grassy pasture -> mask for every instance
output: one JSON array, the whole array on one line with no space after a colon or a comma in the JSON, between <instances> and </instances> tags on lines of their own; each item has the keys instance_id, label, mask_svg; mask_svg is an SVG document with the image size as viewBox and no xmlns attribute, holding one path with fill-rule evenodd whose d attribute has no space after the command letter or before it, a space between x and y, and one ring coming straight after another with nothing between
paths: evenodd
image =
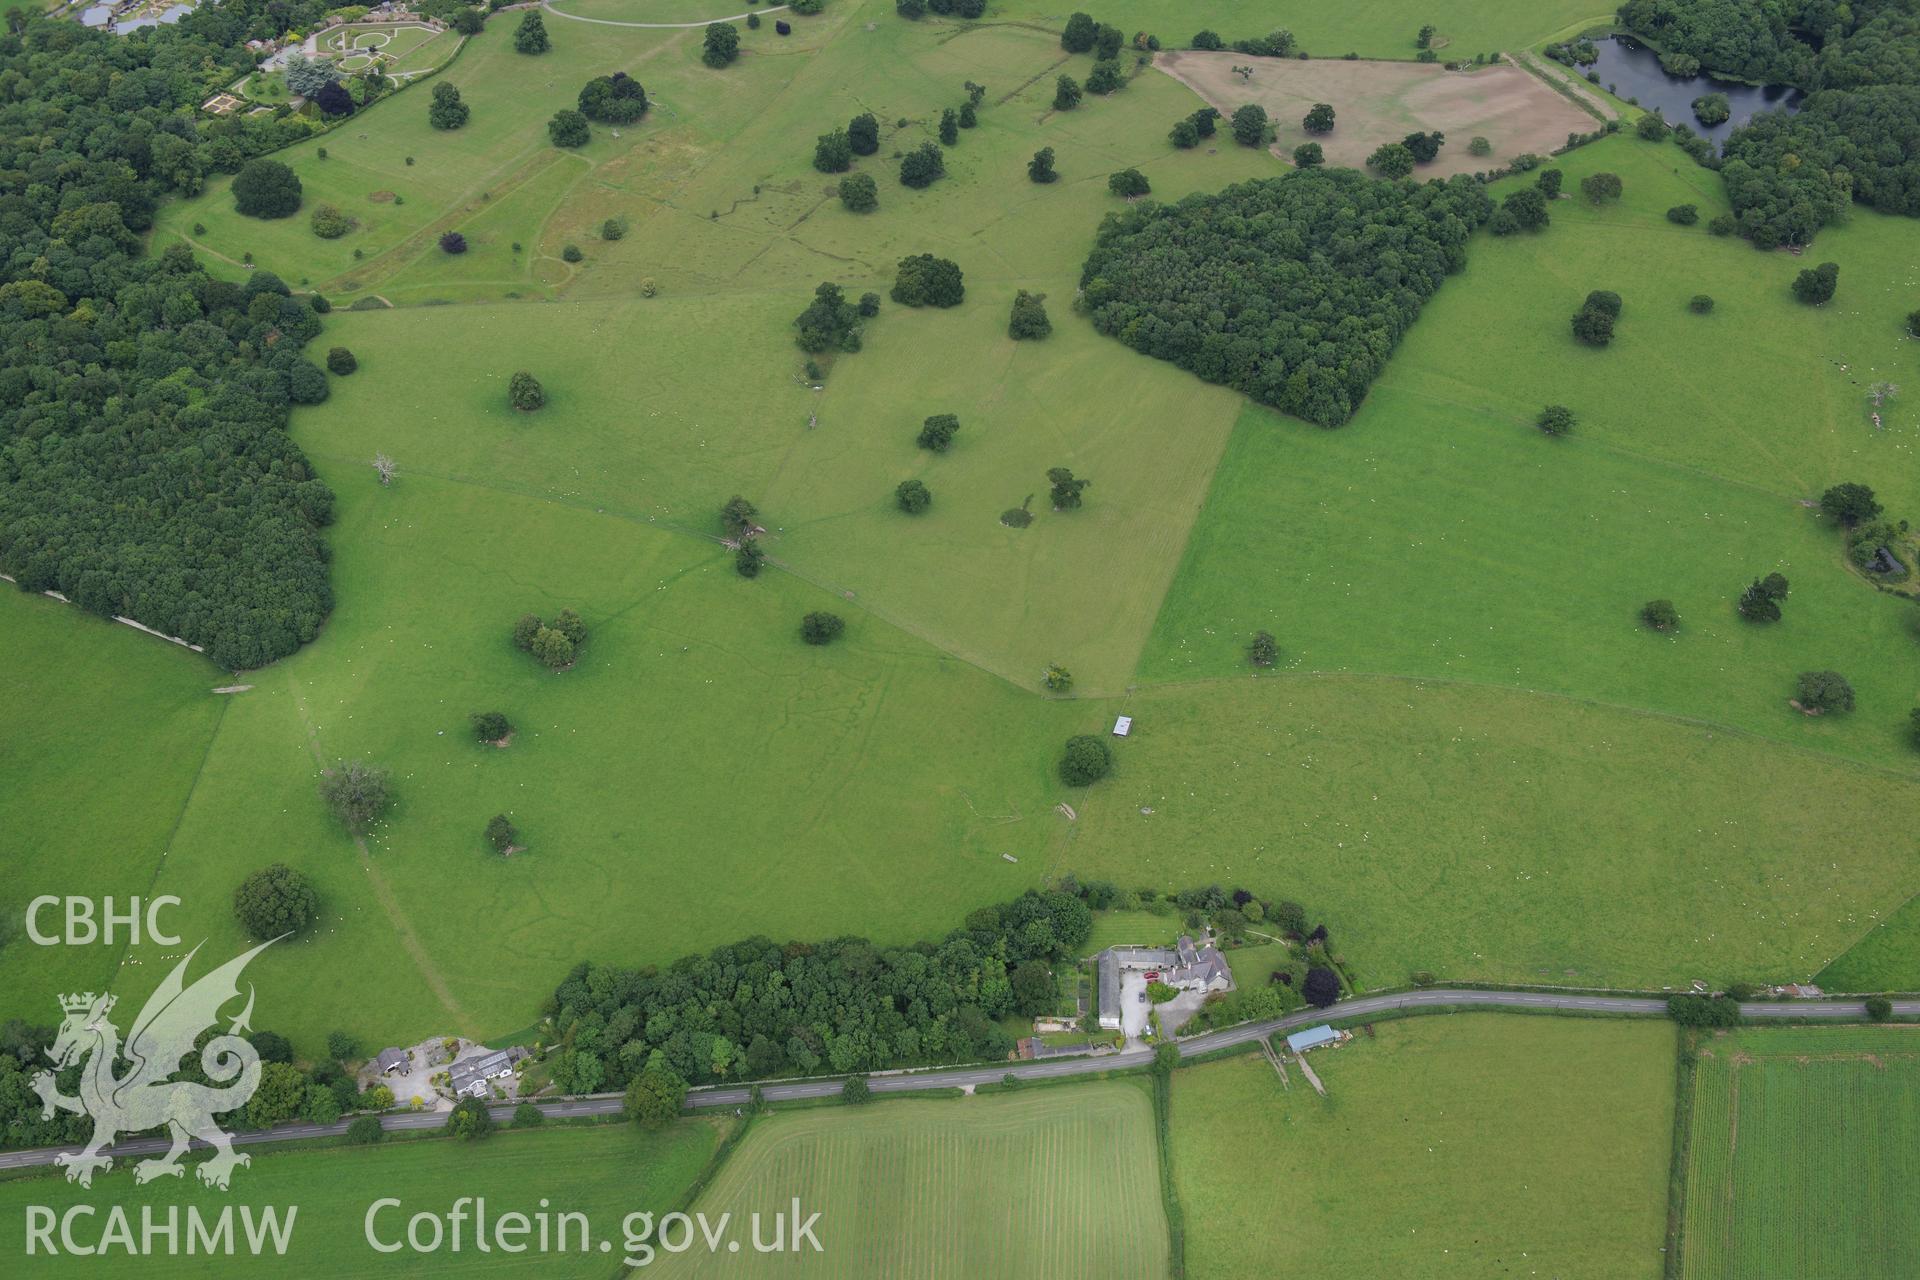
<instances>
[{"instance_id":1,"label":"grassy pasture","mask_svg":"<svg viewBox=\"0 0 1920 1280\"><path fill-rule=\"evenodd\" d=\"M751 1213L781 1211L797 1195L805 1212L822 1214L817 1231L824 1252L774 1255L692 1252L660 1259L651 1267L668 1276L947 1277L1030 1274L1156 1278L1167 1274L1168 1236L1159 1194L1152 1110L1143 1081L1127 1079L1019 1094L932 1101L892 1100L866 1109L828 1108L774 1114L759 1121L695 1206L711 1219L726 1211L743 1224Z\"/></svg>"},{"instance_id":2,"label":"grassy pasture","mask_svg":"<svg viewBox=\"0 0 1920 1280\"><path fill-rule=\"evenodd\" d=\"M1906 1220L1920 1181L1920 1031L1905 1027L1739 1029L1707 1040L1698 1057L1681 1273L1690 1280L1811 1276L1892 1277L1912 1275L1920 1264L1920 1254Z\"/></svg>"},{"instance_id":3,"label":"grassy pasture","mask_svg":"<svg viewBox=\"0 0 1920 1280\"><path fill-rule=\"evenodd\" d=\"M259 1023L306 1040L343 1025L382 1043L435 1028L486 1036L522 1026L571 965L591 955L641 964L763 931L783 939L855 932L899 942L945 933L970 905L1011 896L1037 881L1067 822L1050 810L1063 791L1050 769L1061 739L1090 723L1072 704L1041 703L783 573L744 582L717 544L572 505L410 472L403 453L399 480L382 490L367 466L326 468L341 497L334 576L339 603L320 643L262 673L229 709L158 886L183 898L186 937L211 936L210 954L242 944L228 905L233 886L253 867L278 858L309 872L321 888L326 919L309 937L266 953L248 972L260 985ZM362 854L323 814L313 788L320 762L363 757L392 769L399 804ZM593 633L576 667L556 676L512 648L507 632L520 612L550 615L565 604L580 609ZM805 647L796 634L802 613L827 606L849 617L848 634L830 649ZM486 851L481 827L502 811L522 829L528 851L504 861ZM467 715L502 709L519 728L506 751L475 744ZM122 973L131 989L160 977L152 967ZM380 975L342 984L345 971Z\"/></svg>"},{"instance_id":4,"label":"grassy pasture","mask_svg":"<svg viewBox=\"0 0 1920 1280\"><path fill-rule=\"evenodd\" d=\"M1074 801L1080 815L1049 870L1174 889L1211 881L1297 899L1324 921L1363 985L1396 985L1421 968L1448 977L1585 985L1644 986L1810 976L1846 950L1911 889L1911 835L1920 814L1910 779L1743 735L1629 711L1460 681L1333 676L1271 676L1149 687L1109 705L1135 716L1132 737L1118 746L1115 776Z\"/></svg>"},{"instance_id":5,"label":"grassy pasture","mask_svg":"<svg viewBox=\"0 0 1920 1280\"><path fill-rule=\"evenodd\" d=\"M1288 669L1428 675L1547 691L1722 724L1787 743L1908 770L1915 760L1907 735L1917 617L1908 605L1877 593L1843 567L1840 535L1804 504L1836 480L1868 478L1896 516L1920 510L1909 457L1920 426L1915 410L1896 411L1878 433L1865 418L1863 381L1900 359L1898 327L1901 227L1863 213L1815 250L1843 263L1843 291L1831 315L1795 304L1786 288L1796 263L1665 223L1661 209L1690 198L1709 216L1720 207L1691 185L1711 180L1668 148L1621 138L1581 150L1566 162L1570 186L1596 168L1621 171L1628 193L1620 208L1593 211L1577 198L1554 205L1555 225L1539 236L1476 241L1467 271L1440 291L1351 425L1327 434L1250 407L1241 419L1141 667L1143 677L1175 679L1245 670L1243 646L1256 628L1277 634ZM1618 287L1626 301L1618 340L1604 352L1579 349L1564 321L1591 287ZM1840 669L1860 693L1853 715L1808 719L1786 705L1799 670ZM1732 604L1750 578L1777 569L1793 581L1785 622L1770 628L1744 624ZM1636 622L1638 606L1655 596L1674 599L1683 620L1678 634L1660 637ZM1571 438L1549 440L1530 425L1546 402L1569 404L1582 419ZM1810 377L1780 378L1778 370L1806 366L1805 351L1845 353ZM1690 315L1685 298L1704 290L1721 300L1711 316Z\"/></svg>"},{"instance_id":6,"label":"grassy pasture","mask_svg":"<svg viewBox=\"0 0 1920 1280\"><path fill-rule=\"evenodd\" d=\"M1477 1277L1496 1274L1611 1277L1659 1276L1663 1200L1673 1100L1671 1025L1479 1015L1384 1022L1376 1035L1311 1057L1330 1094L1317 1097L1294 1071L1287 1091L1263 1057L1248 1055L1177 1073L1173 1085L1173 1166L1187 1226L1187 1273L1197 1279L1308 1272L1333 1277Z\"/></svg>"},{"instance_id":7,"label":"grassy pasture","mask_svg":"<svg viewBox=\"0 0 1920 1280\"><path fill-rule=\"evenodd\" d=\"M225 708L209 691L223 680L214 666L173 646L51 600L0 584L0 792L0 887L0 973L9 992L7 1011L43 1024L57 1021L57 993L106 989L125 943L40 947L25 934L28 902L41 895L103 897L147 896ZM56 907L39 917L42 932L61 932L61 909ZM161 916L163 928L181 923L175 913Z\"/></svg>"},{"instance_id":8,"label":"grassy pasture","mask_svg":"<svg viewBox=\"0 0 1920 1280\"><path fill-rule=\"evenodd\" d=\"M1908 990L1920 985L1920 905L1910 898L1882 917L1854 946L1815 976L1816 983L1827 990L1861 992Z\"/></svg>"},{"instance_id":9,"label":"grassy pasture","mask_svg":"<svg viewBox=\"0 0 1920 1280\"><path fill-rule=\"evenodd\" d=\"M156 221L155 249L181 239L195 246L213 269L243 276L243 256L293 282L307 281L345 304L366 293L399 301L513 294L542 296L561 278L539 265L564 247L542 238L543 229L572 182L554 185L556 173L578 180L594 164L623 153L638 142L642 129L623 130L618 140L603 128L576 154L559 153L549 142L545 126L554 109L573 104L585 80L623 65L644 77L648 60L677 49L674 33L641 36L598 27L592 40L555 38L553 52L535 59L515 53L506 21L496 21L444 72L471 108L470 123L456 131L433 130L427 122L428 89L397 93L327 134L276 154L300 175L305 195L299 213L273 221L242 217L233 210L229 178L221 177L198 199L167 204ZM331 203L358 221L356 229L333 241L312 233L309 215L321 203ZM467 230L469 223L485 224L462 256L443 255L435 243L444 230ZM410 51L390 71L408 71L449 35ZM490 217L494 204L515 202L511 218ZM540 195L516 199L531 187Z\"/></svg>"},{"instance_id":10,"label":"grassy pasture","mask_svg":"<svg viewBox=\"0 0 1920 1280\"><path fill-rule=\"evenodd\" d=\"M625 1125L501 1132L475 1145L440 1139L395 1141L372 1147L321 1146L291 1151L252 1148L252 1165L236 1172L231 1193L212 1196L190 1175L136 1186L127 1163L98 1178L91 1192L65 1182L57 1173L0 1180L0 1245L16 1258L24 1254L25 1206L46 1205L57 1213L78 1202L99 1205L98 1230L108 1203L125 1208L138 1229L140 1208L196 1207L205 1215L229 1206L239 1207L298 1209L286 1256L255 1264L289 1277L448 1276L474 1273L603 1278L609 1273L608 1255L598 1251L597 1239L608 1237L620 1249L620 1221L628 1212L666 1212L707 1164L723 1132L721 1120L686 1119L654 1134ZM476 1255L469 1221L463 1250L377 1252L366 1241L364 1220L375 1199L400 1197L402 1207L384 1209L374 1222L383 1244L403 1239L408 1217L422 1211L444 1216L461 1197L485 1197L489 1220L510 1212L584 1212L595 1234L592 1251ZM29 1265L33 1275L195 1277L233 1270L184 1253L176 1256L131 1257L119 1250L86 1259L36 1257Z\"/></svg>"}]
</instances>

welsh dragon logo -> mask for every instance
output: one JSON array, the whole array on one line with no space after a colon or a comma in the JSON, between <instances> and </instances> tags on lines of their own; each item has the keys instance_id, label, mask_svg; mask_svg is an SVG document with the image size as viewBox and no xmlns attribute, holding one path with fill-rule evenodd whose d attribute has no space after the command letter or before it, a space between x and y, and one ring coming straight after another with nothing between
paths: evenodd
<instances>
[{"instance_id":1,"label":"welsh dragon logo","mask_svg":"<svg viewBox=\"0 0 1920 1280\"><path fill-rule=\"evenodd\" d=\"M117 1135L166 1127L173 1145L163 1156L138 1162L135 1182L184 1174L180 1159L195 1138L215 1148L214 1156L195 1168L200 1180L226 1190L234 1168L251 1163L212 1118L246 1105L260 1083L259 1053L238 1033L249 1028L254 996L249 985L246 1005L223 1034L212 1037L198 1052L204 1076L225 1088L172 1079L202 1033L216 1025L222 1007L239 996L239 974L271 942L255 947L188 986L184 976L199 947L183 958L146 1002L122 1046L118 1030L108 1017L116 997L88 992L59 998L65 1017L47 1057L60 1069L85 1060L77 1098L59 1094L53 1071L41 1070L31 1081L43 1104L43 1118L51 1119L57 1109L93 1117L95 1128L84 1149L56 1156L68 1179L89 1188L94 1171L111 1169L114 1159L101 1152ZM123 1075L114 1072L122 1062L129 1065Z\"/></svg>"}]
</instances>

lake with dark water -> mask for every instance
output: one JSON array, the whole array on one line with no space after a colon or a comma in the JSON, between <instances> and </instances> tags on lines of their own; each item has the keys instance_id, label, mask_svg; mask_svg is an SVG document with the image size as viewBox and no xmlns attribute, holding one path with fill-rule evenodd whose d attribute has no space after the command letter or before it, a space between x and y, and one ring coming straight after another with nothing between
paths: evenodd
<instances>
[{"instance_id":1,"label":"lake with dark water","mask_svg":"<svg viewBox=\"0 0 1920 1280\"><path fill-rule=\"evenodd\" d=\"M1658 55L1650 48L1624 35L1594 41L1599 57L1590 69L1598 74L1598 85L1611 89L1620 99L1635 98L1643 108L1658 108L1668 123L1685 123L1696 132L1721 143L1732 130L1760 112L1782 107L1796 111L1806 96L1802 89L1781 85L1758 86L1723 80L1706 74L1684 77L1670 74L1661 66ZM1732 111L1729 120L1716 126L1704 126L1695 118L1691 105L1694 99L1714 91L1725 95Z\"/></svg>"}]
</instances>

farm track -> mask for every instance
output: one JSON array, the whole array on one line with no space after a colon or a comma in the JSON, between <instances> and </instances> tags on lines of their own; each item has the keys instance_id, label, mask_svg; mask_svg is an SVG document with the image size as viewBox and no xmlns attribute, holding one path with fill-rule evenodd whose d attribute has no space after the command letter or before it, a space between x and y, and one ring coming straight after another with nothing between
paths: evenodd
<instances>
[{"instance_id":1,"label":"farm track","mask_svg":"<svg viewBox=\"0 0 1920 1280\"><path fill-rule=\"evenodd\" d=\"M1441 1013L1493 1010L1568 1011L1595 1016L1654 1017L1665 1014L1664 998L1560 994L1552 992L1463 989L1431 989L1356 998L1323 1010L1306 1010L1277 1019L1241 1025L1179 1042L1182 1058L1190 1058L1262 1040L1273 1034L1317 1023L1413 1009ZM1010 1075L1025 1080L1048 1080L1144 1067L1152 1063L1151 1051L1137 1050L1101 1056L888 1073L867 1077L875 1093L903 1093L996 1083ZM1783 1002L1748 1002L1741 1005L1743 1017L1761 1022L1804 1018L1863 1022L1867 1014L1862 1000L1804 1000ZM622 1095L592 1095L540 1104L543 1113L553 1119L618 1116L623 1109ZM342 1136L349 1122L328 1125L302 1124L233 1135L236 1146ZM759 1087L768 1101L816 1099L834 1096L844 1087L840 1078L769 1083ZM688 1092L687 1106L695 1110L742 1106L750 1100L748 1087L703 1087ZM56 1156L78 1147L32 1149L0 1153L0 1171L50 1165ZM425 1112L382 1116L382 1126L389 1131L414 1131L444 1127L445 1113ZM106 1149L115 1158L159 1153L168 1147L167 1139L142 1137ZM1920 999L1893 1000L1894 1014L1920 1018ZM510 1121L512 1105L491 1108L497 1121Z\"/></svg>"}]
</instances>

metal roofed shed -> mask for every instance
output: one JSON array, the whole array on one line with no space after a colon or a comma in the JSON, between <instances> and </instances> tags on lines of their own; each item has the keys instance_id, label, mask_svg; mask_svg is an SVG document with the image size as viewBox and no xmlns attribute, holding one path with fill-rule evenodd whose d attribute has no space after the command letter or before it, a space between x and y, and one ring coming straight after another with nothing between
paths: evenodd
<instances>
[{"instance_id":1,"label":"metal roofed shed","mask_svg":"<svg viewBox=\"0 0 1920 1280\"><path fill-rule=\"evenodd\" d=\"M1324 1024L1289 1035L1286 1042L1289 1050L1297 1054L1312 1048L1337 1042L1341 1034L1328 1025Z\"/></svg>"},{"instance_id":2,"label":"metal roofed shed","mask_svg":"<svg viewBox=\"0 0 1920 1280\"><path fill-rule=\"evenodd\" d=\"M1129 736L1132 724L1132 716L1122 715L1117 718L1112 732L1114 736L1123 738Z\"/></svg>"}]
</instances>

